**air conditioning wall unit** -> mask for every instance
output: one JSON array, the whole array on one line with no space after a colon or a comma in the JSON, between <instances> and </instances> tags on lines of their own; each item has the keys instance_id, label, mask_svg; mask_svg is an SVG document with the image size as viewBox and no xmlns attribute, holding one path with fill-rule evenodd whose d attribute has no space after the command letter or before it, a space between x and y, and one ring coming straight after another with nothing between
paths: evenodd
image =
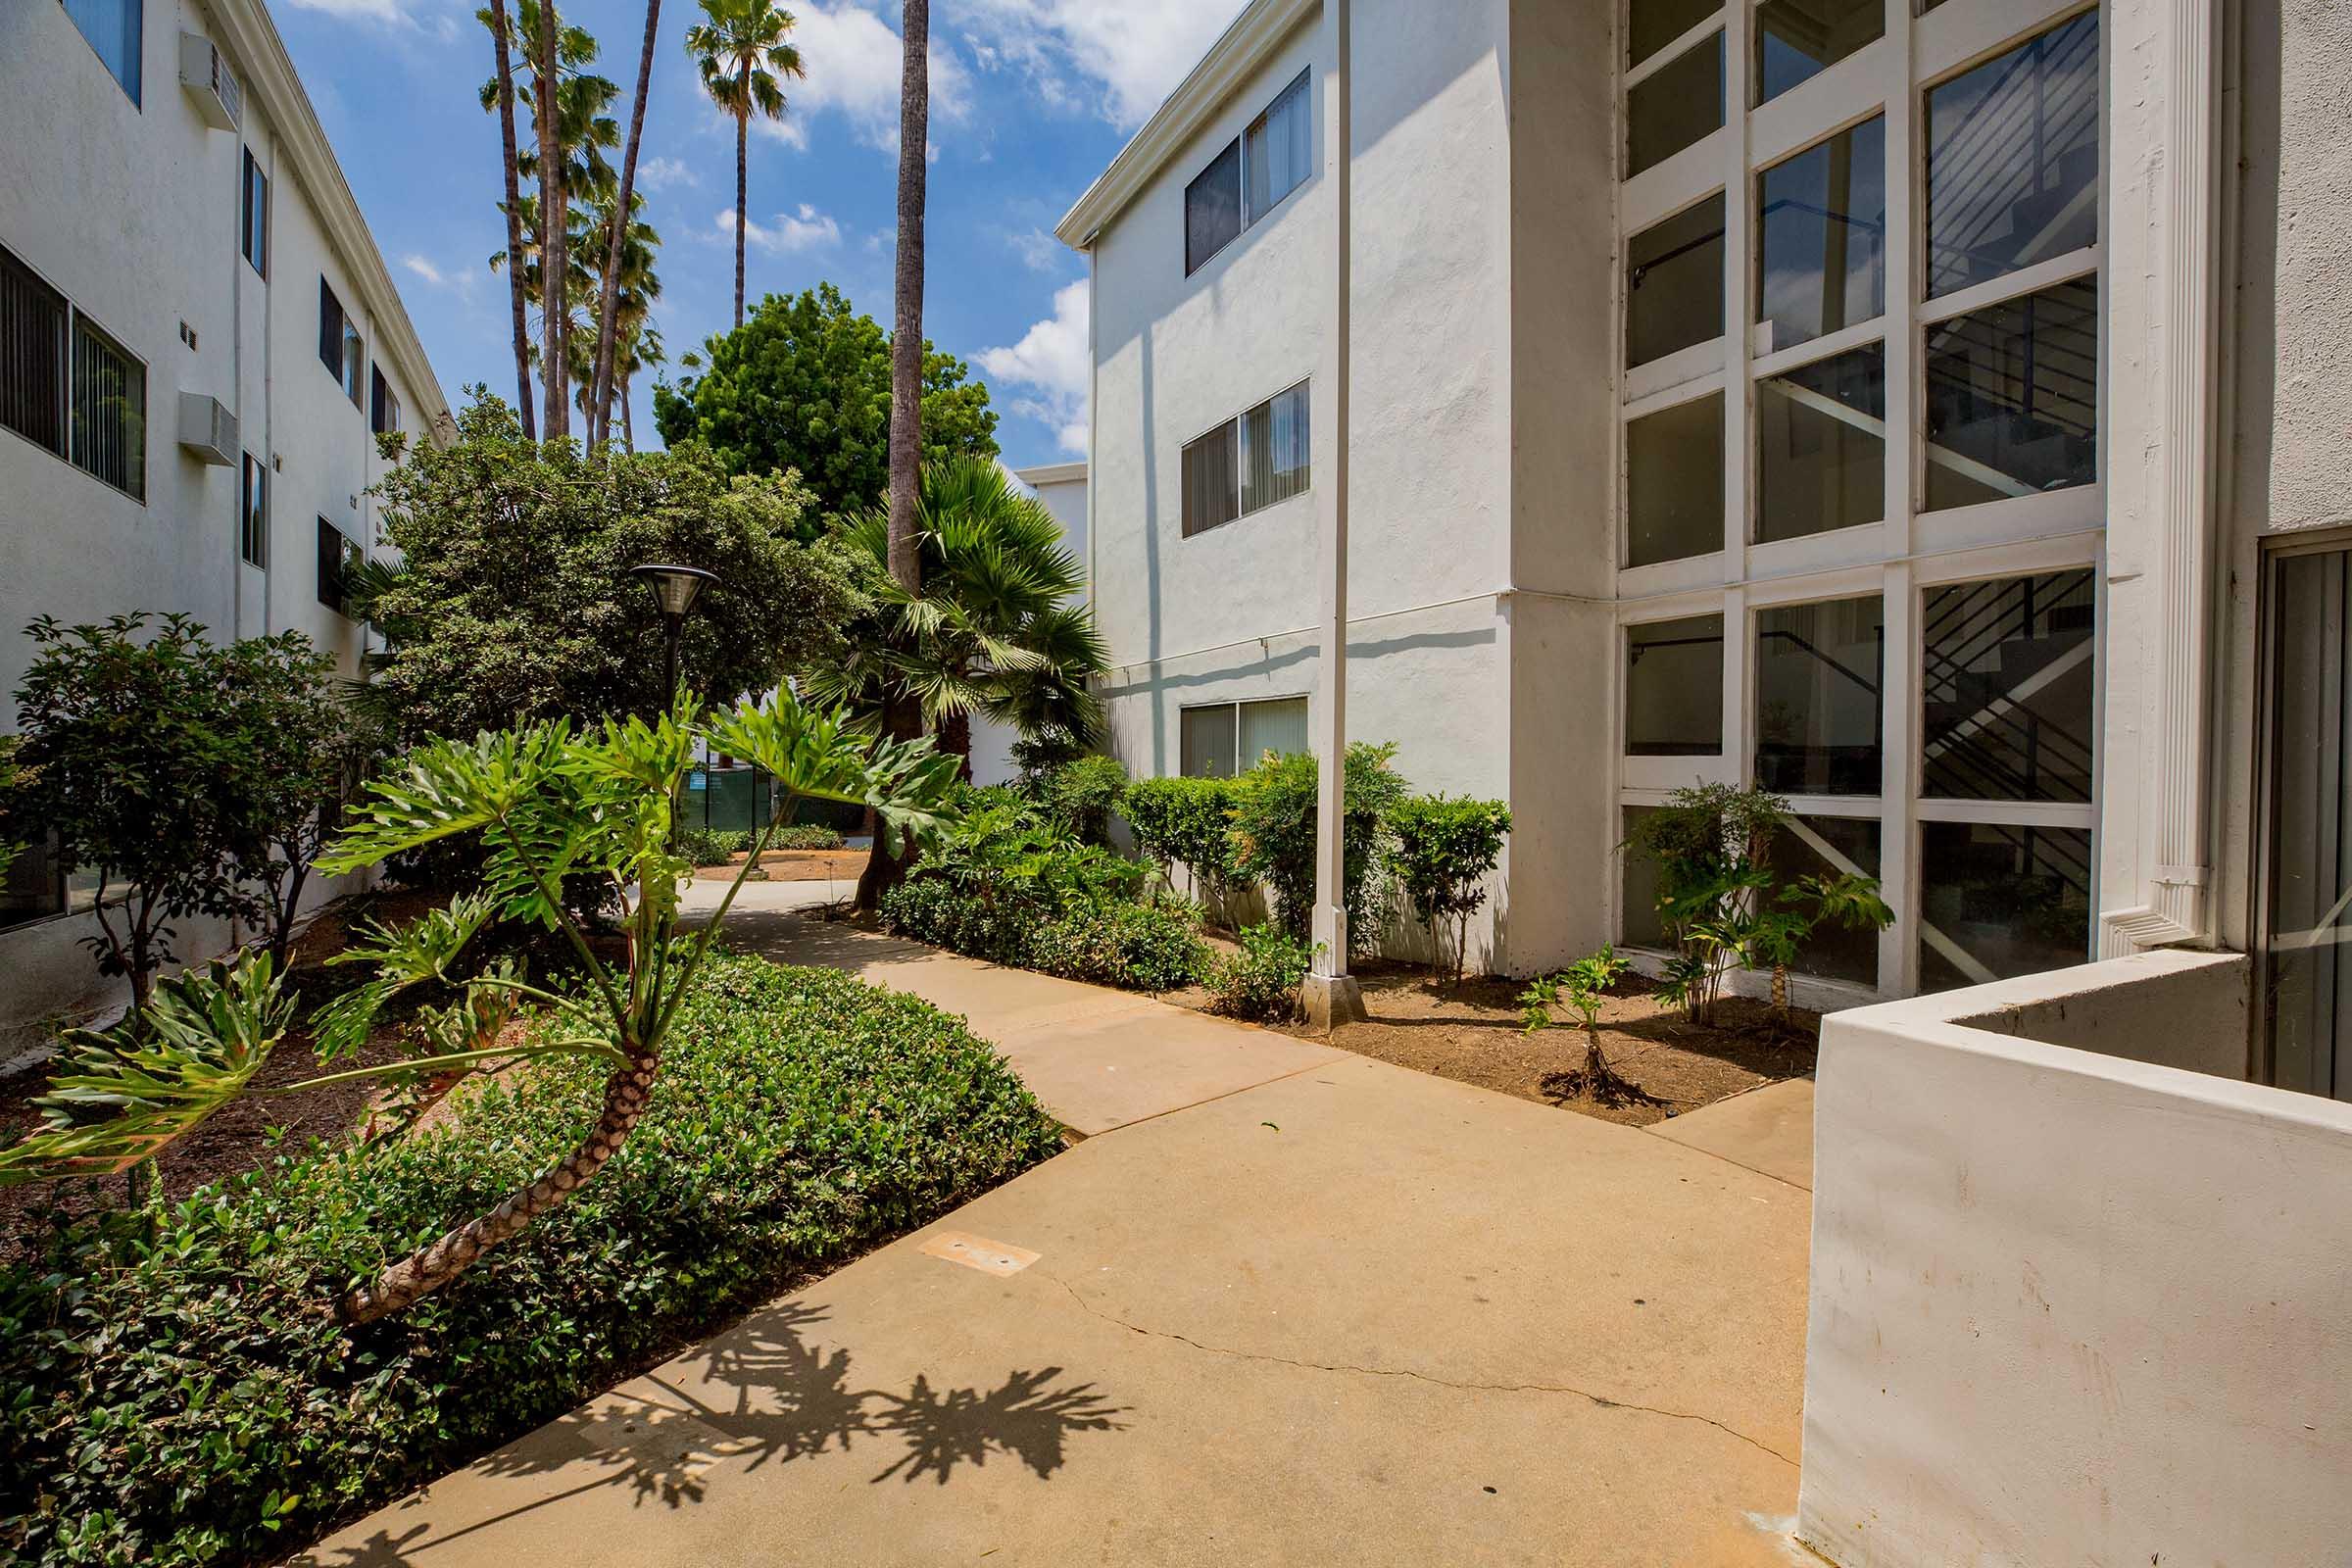
<instances>
[{"instance_id":1,"label":"air conditioning wall unit","mask_svg":"<svg viewBox=\"0 0 2352 1568\"><path fill-rule=\"evenodd\" d=\"M180 79L203 120L213 128L233 130L239 126L241 116L241 94L235 75L213 40L183 31L180 41Z\"/></svg>"},{"instance_id":2,"label":"air conditioning wall unit","mask_svg":"<svg viewBox=\"0 0 2352 1568\"><path fill-rule=\"evenodd\" d=\"M192 456L209 465L233 466L240 450L238 418L220 401L204 394L184 391L179 394L179 445Z\"/></svg>"}]
</instances>

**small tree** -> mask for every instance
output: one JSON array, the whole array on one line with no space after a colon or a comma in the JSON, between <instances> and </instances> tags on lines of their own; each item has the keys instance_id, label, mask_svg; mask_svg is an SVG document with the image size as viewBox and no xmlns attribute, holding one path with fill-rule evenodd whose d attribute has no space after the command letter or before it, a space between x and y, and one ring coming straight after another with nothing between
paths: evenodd
<instances>
[{"instance_id":1,"label":"small tree","mask_svg":"<svg viewBox=\"0 0 2352 1568\"><path fill-rule=\"evenodd\" d=\"M354 727L352 709L336 694L332 657L315 652L299 632L242 641L226 650L235 699L228 712L228 769L216 786L225 807L227 851L232 874L255 901L268 951L280 971L287 967L292 933L312 867L338 826L357 780L368 744Z\"/></svg>"},{"instance_id":2,"label":"small tree","mask_svg":"<svg viewBox=\"0 0 2352 1568\"><path fill-rule=\"evenodd\" d=\"M1235 870L1242 876L1266 884L1274 893L1278 920L1294 938L1307 939L1314 890L1318 798L1318 761L1312 754L1268 755L1239 780L1232 810ZM1348 747L1343 777L1343 896L1350 954L1367 948L1382 926L1387 823L1391 812L1411 786L1392 766L1396 745L1356 742Z\"/></svg>"},{"instance_id":3,"label":"small tree","mask_svg":"<svg viewBox=\"0 0 2352 1568\"><path fill-rule=\"evenodd\" d=\"M1765 858L1771 841L1787 816L1787 803L1769 792L1710 784L1676 790L1666 805L1642 816L1627 844L1628 852L1655 862L1658 875L1657 908L1677 955L1668 964L1661 993L1694 1023L1710 1024L1726 974L1742 966L1758 914L1768 907L1771 877Z\"/></svg>"},{"instance_id":4,"label":"small tree","mask_svg":"<svg viewBox=\"0 0 2352 1568\"><path fill-rule=\"evenodd\" d=\"M489 849L482 887L401 928L372 928L336 961L372 968L373 976L329 1001L308 1020L322 1061L337 1063L367 1042L378 1011L395 994L430 983L456 988L453 1003L422 1012L423 1054L379 1065L342 1067L299 1084L262 1087L254 1081L292 1023L295 1007L266 953L167 981L151 1007L109 1032L72 1035L68 1060L41 1101L49 1127L0 1153L0 1183L121 1171L148 1157L233 1102L370 1077L393 1085L411 1118L468 1074L541 1057L580 1055L609 1065L601 1108L579 1146L536 1182L386 1268L339 1303L343 1318L360 1324L398 1310L455 1278L485 1252L562 1204L617 1152L646 1109L667 1034L746 875L740 871L710 920L693 936L679 932L680 885L692 868L669 852L673 807L700 742L767 768L785 794L869 805L896 830L932 835L955 786L955 764L922 742L869 744L844 715L809 712L786 694L705 722L690 700L651 723L633 717L576 737L564 720L419 747L371 786L368 801L320 865L340 874L455 834L480 831ZM579 993L562 995L528 984L509 962L461 980L456 967L470 939L496 917L563 932L587 978ZM621 956L608 957L568 912L560 887L568 872L638 890ZM518 1005L544 1007L557 1027L510 1034L505 1026Z\"/></svg>"},{"instance_id":5,"label":"small tree","mask_svg":"<svg viewBox=\"0 0 2352 1568\"><path fill-rule=\"evenodd\" d=\"M9 812L13 839L54 832L62 867L96 873L95 934L82 939L104 974L128 977L135 1006L147 1004L158 969L172 959L177 921L192 916L252 918L257 905L228 870L237 778L236 660L205 639L202 626L179 614L152 617L140 612L70 629L43 615L25 632L38 651L17 696L22 740L15 759L23 772ZM294 640L272 644L292 658Z\"/></svg>"},{"instance_id":6,"label":"small tree","mask_svg":"<svg viewBox=\"0 0 2352 1568\"><path fill-rule=\"evenodd\" d=\"M1755 958L1771 966L1771 1024L1785 1033L1789 1027L1788 973L1803 945L1823 926L1833 925L1855 931L1878 931L1892 923L1894 913L1880 896L1877 881L1856 874L1833 877L1809 876L1780 890L1777 906L1758 919L1756 937L1750 950Z\"/></svg>"},{"instance_id":7,"label":"small tree","mask_svg":"<svg viewBox=\"0 0 2352 1568\"><path fill-rule=\"evenodd\" d=\"M1136 780L1127 786L1119 806L1140 850L1159 864L1163 874L1174 865L1183 865L1192 877L1194 896L1207 904L1224 904L1240 876L1233 863L1231 811L1237 792L1235 779L1179 776Z\"/></svg>"},{"instance_id":8,"label":"small tree","mask_svg":"<svg viewBox=\"0 0 2352 1568\"><path fill-rule=\"evenodd\" d=\"M1612 1103L1627 1099L1648 1099L1644 1092L1616 1074L1605 1056L1597 1028L1598 1010L1608 991L1630 971L1631 963L1606 945L1596 953L1577 961L1553 977L1540 976L1522 992L1523 1033L1535 1034L1552 1023L1550 1006L1563 1000L1579 1013L1586 1039L1586 1056L1583 1068L1570 1076L1579 1090L1593 1101Z\"/></svg>"},{"instance_id":9,"label":"small tree","mask_svg":"<svg viewBox=\"0 0 2352 1568\"><path fill-rule=\"evenodd\" d=\"M1457 992L1463 976L1470 918L1487 902L1486 876L1495 868L1511 824L1510 811L1503 802L1449 798L1442 794L1402 799L1391 809L1389 821L1395 835L1393 863L1406 905L1430 929L1439 951L1439 968Z\"/></svg>"}]
</instances>

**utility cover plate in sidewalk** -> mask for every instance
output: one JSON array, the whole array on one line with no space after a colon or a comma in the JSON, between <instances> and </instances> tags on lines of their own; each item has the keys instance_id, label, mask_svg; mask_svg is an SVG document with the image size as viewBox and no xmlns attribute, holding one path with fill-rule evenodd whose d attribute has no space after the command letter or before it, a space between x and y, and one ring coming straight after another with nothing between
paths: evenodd
<instances>
[{"instance_id":1,"label":"utility cover plate in sidewalk","mask_svg":"<svg viewBox=\"0 0 2352 1568\"><path fill-rule=\"evenodd\" d=\"M926 1254L999 1276L1011 1276L1033 1264L1042 1254L1028 1250L955 1231L945 1231L925 1240L918 1249Z\"/></svg>"}]
</instances>

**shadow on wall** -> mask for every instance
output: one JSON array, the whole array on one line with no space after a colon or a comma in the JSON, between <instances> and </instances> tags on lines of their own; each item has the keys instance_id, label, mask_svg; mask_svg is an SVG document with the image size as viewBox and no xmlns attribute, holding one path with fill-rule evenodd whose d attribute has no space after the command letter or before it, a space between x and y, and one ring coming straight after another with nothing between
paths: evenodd
<instances>
[{"instance_id":1,"label":"shadow on wall","mask_svg":"<svg viewBox=\"0 0 2352 1568\"><path fill-rule=\"evenodd\" d=\"M382 1529L361 1544L295 1559L344 1568L408 1568L457 1539L597 1490L626 1487L637 1502L675 1509L705 1501L709 1472L724 1461L738 1475L837 1449L846 1454L867 1445L879 1466L868 1482L946 1485L957 1469L1003 1455L1017 1459L1042 1480L1063 1468L1073 1433L1124 1431L1126 1408L1112 1403L1088 1383L1066 1381L1062 1367L1010 1371L996 1389L936 1388L921 1374L904 1391L856 1387L847 1350L825 1350L805 1336L827 1318L823 1306L785 1301L698 1348L682 1364L700 1375L670 1381L677 1363L641 1381L654 1391L642 1399L612 1395L478 1463L475 1473L502 1478L579 1475L579 1483L502 1513L446 1531L425 1520L399 1534Z\"/></svg>"}]
</instances>

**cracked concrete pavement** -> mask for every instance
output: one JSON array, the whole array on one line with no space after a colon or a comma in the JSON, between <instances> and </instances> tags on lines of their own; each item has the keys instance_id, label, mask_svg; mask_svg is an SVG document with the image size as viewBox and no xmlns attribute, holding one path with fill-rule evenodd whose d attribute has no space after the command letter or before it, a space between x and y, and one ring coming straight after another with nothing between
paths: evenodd
<instances>
[{"instance_id":1,"label":"cracked concrete pavement","mask_svg":"<svg viewBox=\"0 0 2352 1568\"><path fill-rule=\"evenodd\" d=\"M768 952L857 969L966 1014L1025 1071L1062 1086L1055 1111L1106 1125L1064 1154L325 1543L299 1562L385 1565L929 1564L942 1562L1787 1564L1797 1478L1809 1199L1801 1185L1679 1142L1151 1004L808 924L777 910L736 929ZM1754 1162L1755 1124L1789 1114L1765 1103L1726 1136Z\"/></svg>"}]
</instances>

